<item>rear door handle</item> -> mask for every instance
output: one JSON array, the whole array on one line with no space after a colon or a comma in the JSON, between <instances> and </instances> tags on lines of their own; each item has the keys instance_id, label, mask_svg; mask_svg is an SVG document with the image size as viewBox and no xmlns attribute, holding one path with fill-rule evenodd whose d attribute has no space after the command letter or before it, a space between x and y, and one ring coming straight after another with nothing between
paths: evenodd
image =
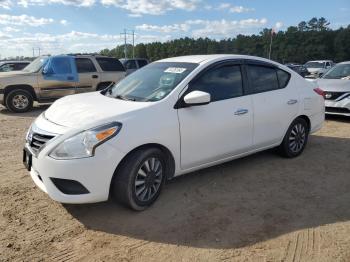
<instances>
[{"instance_id":1,"label":"rear door handle","mask_svg":"<svg viewBox=\"0 0 350 262\"><path fill-rule=\"evenodd\" d=\"M92 75L92 78L96 78L94 79L98 78L98 75Z\"/></svg>"},{"instance_id":2,"label":"rear door handle","mask_svg":"<svg viewBox=\"0 0 350 262\"><path fill-rule=\"evenodd\" d=\"M299 101L295 99L292 99L288 101L287 104L290 105L291 105L295 104Z\"/></svg>"},{"instance_id":3,"label":"rear door handle","mask_svg":"<svg viewBox=\"0 0 350 262\"><path fill-rule=\"evenodd\" d=\"M244 115L244 114L248 113L248 110L246 109L238 109L234 114L238 116L240 115Z\"/></svg>"}]
</instances>

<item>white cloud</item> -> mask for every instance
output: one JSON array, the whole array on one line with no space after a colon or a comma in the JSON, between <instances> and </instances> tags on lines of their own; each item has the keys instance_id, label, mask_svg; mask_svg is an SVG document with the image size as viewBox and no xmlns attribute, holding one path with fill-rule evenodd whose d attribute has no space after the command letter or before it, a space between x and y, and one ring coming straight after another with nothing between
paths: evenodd
<instances>
[{"instance_id":1,"label":"white cloud","mask_svg":"<svg viewBox=\"0 0 350 262\"><path fill-rule=\"evenodd\" d=\"M26 8L30 6L43 6L53 4L59 4L80 7L89 7L94 6L97 2L105 6L112 6L126 10L129 12L129 16L134 17L139 17L143 15L161 15L166 13L172 10L182 10L191 11L197 8L198 4L203 0L20 0L16 1L12 0L0 0L0 7L8 9L15 5L18 5Z\"/></svg>"},{"instance_id":2,"label":"white cloud","mask_svg":"<svg viewBox=\"0 0 350 262\"><path fill-rule=\"evenodd\" d=\"M32 16L24 15L15 16L4 14L0 14L0 24L3 25L25 26L31 26L35 27L44 25L49 24L54 22L55 21L51 18L37 18Z\"/></svg>"},{"instance_id":3,"label":"white cloud","mask_svg":"<svg viewBox=\"0 0 350 262\"><path fill-rule=\"evenodd\" d=\"M26 7L33 5L37 5L42 6L49 4L59 4L76 6L85 7L89 7L94 5L96 1L94 0L20 0L16 3L19 5Z\"/></svg>"},{"instance_id":4,"label":"white cloud","mask_svg":"<svg viewBox=\"0 0 350 262\"><path fill-rule=\"evenodd\" d=\"M3 8L9 10L7 9L11 9L12 3L12 1L10 0L0 0L0 8Z\"/></svg>"},{"instance_id":5,"label":"white cloud","mask_svg":"<svg viewBox=\"0 0 350 262\"><path fill-rule=\"evenodd\" d=\"M33 47L40 48L42 54L56 54L73 53L94 52L98 52L105 48L113 48L117 45L123 44L123 40L120 35L105 34L101 35L96 33L73 31L68 33L55 35L40 33L32 34L25 31L20 37L16 37L0 32L0 47L7 56L15 56L22 55L31 56ZM145 43L159 41L163 42L171 39L171 35L137 35L135 36L136 44L141 42ZM128 43L131 43L131 39L129 39Z\"/></svg>"},{"instance_id":6,"label":"white cloud","mask_svg":"<svg viewBox=\"0 0 350 262\"><path fill-rule=\"evenodd\" d=\"M189 11L196 9L198 4L201 0L101 0L101 3L106 6L113 6L124 9L130 12L131 16L138 17L146 14L151 15L160 15L164 14L169 11L177 9Z\"/></svg>"},{"instance_id":7,"label":"white cloud","mask_svg":"<svg viewBox=\"0 0 350 262\"><path fill-rule=\"evenodd\" d=\"M188 24L184 23L183 24L179 24L167 25L162 26L154 25L144 24L136 26L136 29L142 31L150 31L162 33L168 33L181 32L185 32L189 31L190 27Z\"/></svg>"},{"instance_id":8,"label":"white cloud","mask_svg":"<svg viewBox=\"0 0 350 262\"><path fill-rule=\"evenodd\" d=\"M217 8L217 10L227 10L231 13L243 13L255 11L255 9L253 8L249 8L241 6L235 6L230 3L221 3Z\"/></svg>"},{"instance_id":9,"label":"white cloud","mask_svg":"<svg viewBox=\"0 0 350 262\"><path fill-rule=\"evenodd\" d=\"M152 31L162 33L192 32L191 33L193 37L210 37L219 38L232 37L238 34L250 34L263 27L267 24L267 19L263 18L264 19L256 19L234 20L224 20L226 19L218 20L188 20L181 24L163 25L162 26L156 25L143 24L135 27L137 30L144 31Z\"/></svg>"},{"instance_id":10,"label":"white cloud","mask_svg":"<svg viewBox=\"0 0 350 262\"><path fill-rule=\"evenodd\" d=\"M4 33L0 31L0 44L2 39L3 40L11 39L12 35L7 34L9 33Z\"/></svg>"},{"instance_id":11,"label":"white cloud","mask_svg":"<svg viewBox=\"0 0 350 262\"><path fill-rule=\"evenodd\" d=\"M21 30L20 29L8 26L3 29L5 32L20 32Z\"/></svg>"},{"instance_id":12,"label":"white cloud","mask_svg":"<svg viewBox=\"0 0 350 262\"><path fill-rule=\"evenodd\" d=\"M278 22L275 24L275 28L278 30L282 28L283 27L283 23L282 22Z\"/></svg>"},{"instance_id":13,"label":"white cloud","mask_svg":"<svg viewBox=\"0 0 350 262\"><path fill-rule=\"evenodd\" d=\"M200 25L203 27L193 30L192 33L193 37L204 37L223 38L236 36L238 34L250 34L263 27L267 24L267 19L263 18L264 19L257 19L233 20L229 21L224 19L211 21L212 20L202 20L188 21L195 25Z\"/></svg>"},{"instance_id":14,"label":"white cloud","mask_svg":"<svg viewBox=\"0 0 350 262\"><path fill-rule=\"evenodd\" d=\"M68 21L63 19L61 21L60 19L60 24L66 26L68 25Z\"/></svg>"}]
</instances>

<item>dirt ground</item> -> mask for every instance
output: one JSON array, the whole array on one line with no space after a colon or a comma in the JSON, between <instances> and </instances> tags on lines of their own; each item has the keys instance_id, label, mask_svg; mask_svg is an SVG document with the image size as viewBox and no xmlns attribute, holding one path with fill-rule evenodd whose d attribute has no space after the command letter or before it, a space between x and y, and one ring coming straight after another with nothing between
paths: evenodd
<instances>
[{"instance_id":1,"label":"dirt ground","mask_svg":"<svg viewBox=\"0 0 350 262\"><path fill-rule=\"evenodd\" d=\"M165 186L161 196L154 206L143 212L133 212L112 202L84 205L63 205L52 200L35 186L22 164L22 149L25 133L33 119L46 108L37 108L32 112L20 115L14 115L0 107L0 261L209 261L350 261L350 119L336 117L328 118L323 129L311 137L307 149L301 157L291 160L281 158L271 151L261 153L174 179Z\"/></svg>"}]
</instances>

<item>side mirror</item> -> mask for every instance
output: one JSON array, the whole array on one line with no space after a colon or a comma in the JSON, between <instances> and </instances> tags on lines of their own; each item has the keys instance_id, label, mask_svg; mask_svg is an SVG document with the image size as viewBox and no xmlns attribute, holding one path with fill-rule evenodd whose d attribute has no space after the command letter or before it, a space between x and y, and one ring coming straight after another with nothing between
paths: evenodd
<instances>
[{"instance_id":1,"label":"side mirror","mask_svg":"<svg viewBox=\"0 0 350 262\"><path fill-rule=\"evenodd\" d=\"M205 92L199 91L192 91L185 96L184 99L185 104L192 106L195 106L209 104L211 99L211 98L210 94Z\"/></svg>"}]
</instances>

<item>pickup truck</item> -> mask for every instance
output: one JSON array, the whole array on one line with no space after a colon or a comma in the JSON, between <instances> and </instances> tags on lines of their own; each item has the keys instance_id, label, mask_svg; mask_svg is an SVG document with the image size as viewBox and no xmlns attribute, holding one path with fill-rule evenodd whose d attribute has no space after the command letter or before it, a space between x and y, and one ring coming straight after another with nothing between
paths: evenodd
<instances>
[{"instance_id":1,"label":"pickup truck","mask_svg":"<svg viewBox=\"0 0 350 262\"><path fill-rule=\"evenodd\" d=\"M103 56L89 55L66 55L62 56L42 56L36 59L21 71L5 72L0 73L0 103L13 112L19 113L28 111L32 109L34 101L41 103L49 103L67 95L102 90L124 78L126 73L124 68L118 59Z\"/></svg>"}]
</instances>

